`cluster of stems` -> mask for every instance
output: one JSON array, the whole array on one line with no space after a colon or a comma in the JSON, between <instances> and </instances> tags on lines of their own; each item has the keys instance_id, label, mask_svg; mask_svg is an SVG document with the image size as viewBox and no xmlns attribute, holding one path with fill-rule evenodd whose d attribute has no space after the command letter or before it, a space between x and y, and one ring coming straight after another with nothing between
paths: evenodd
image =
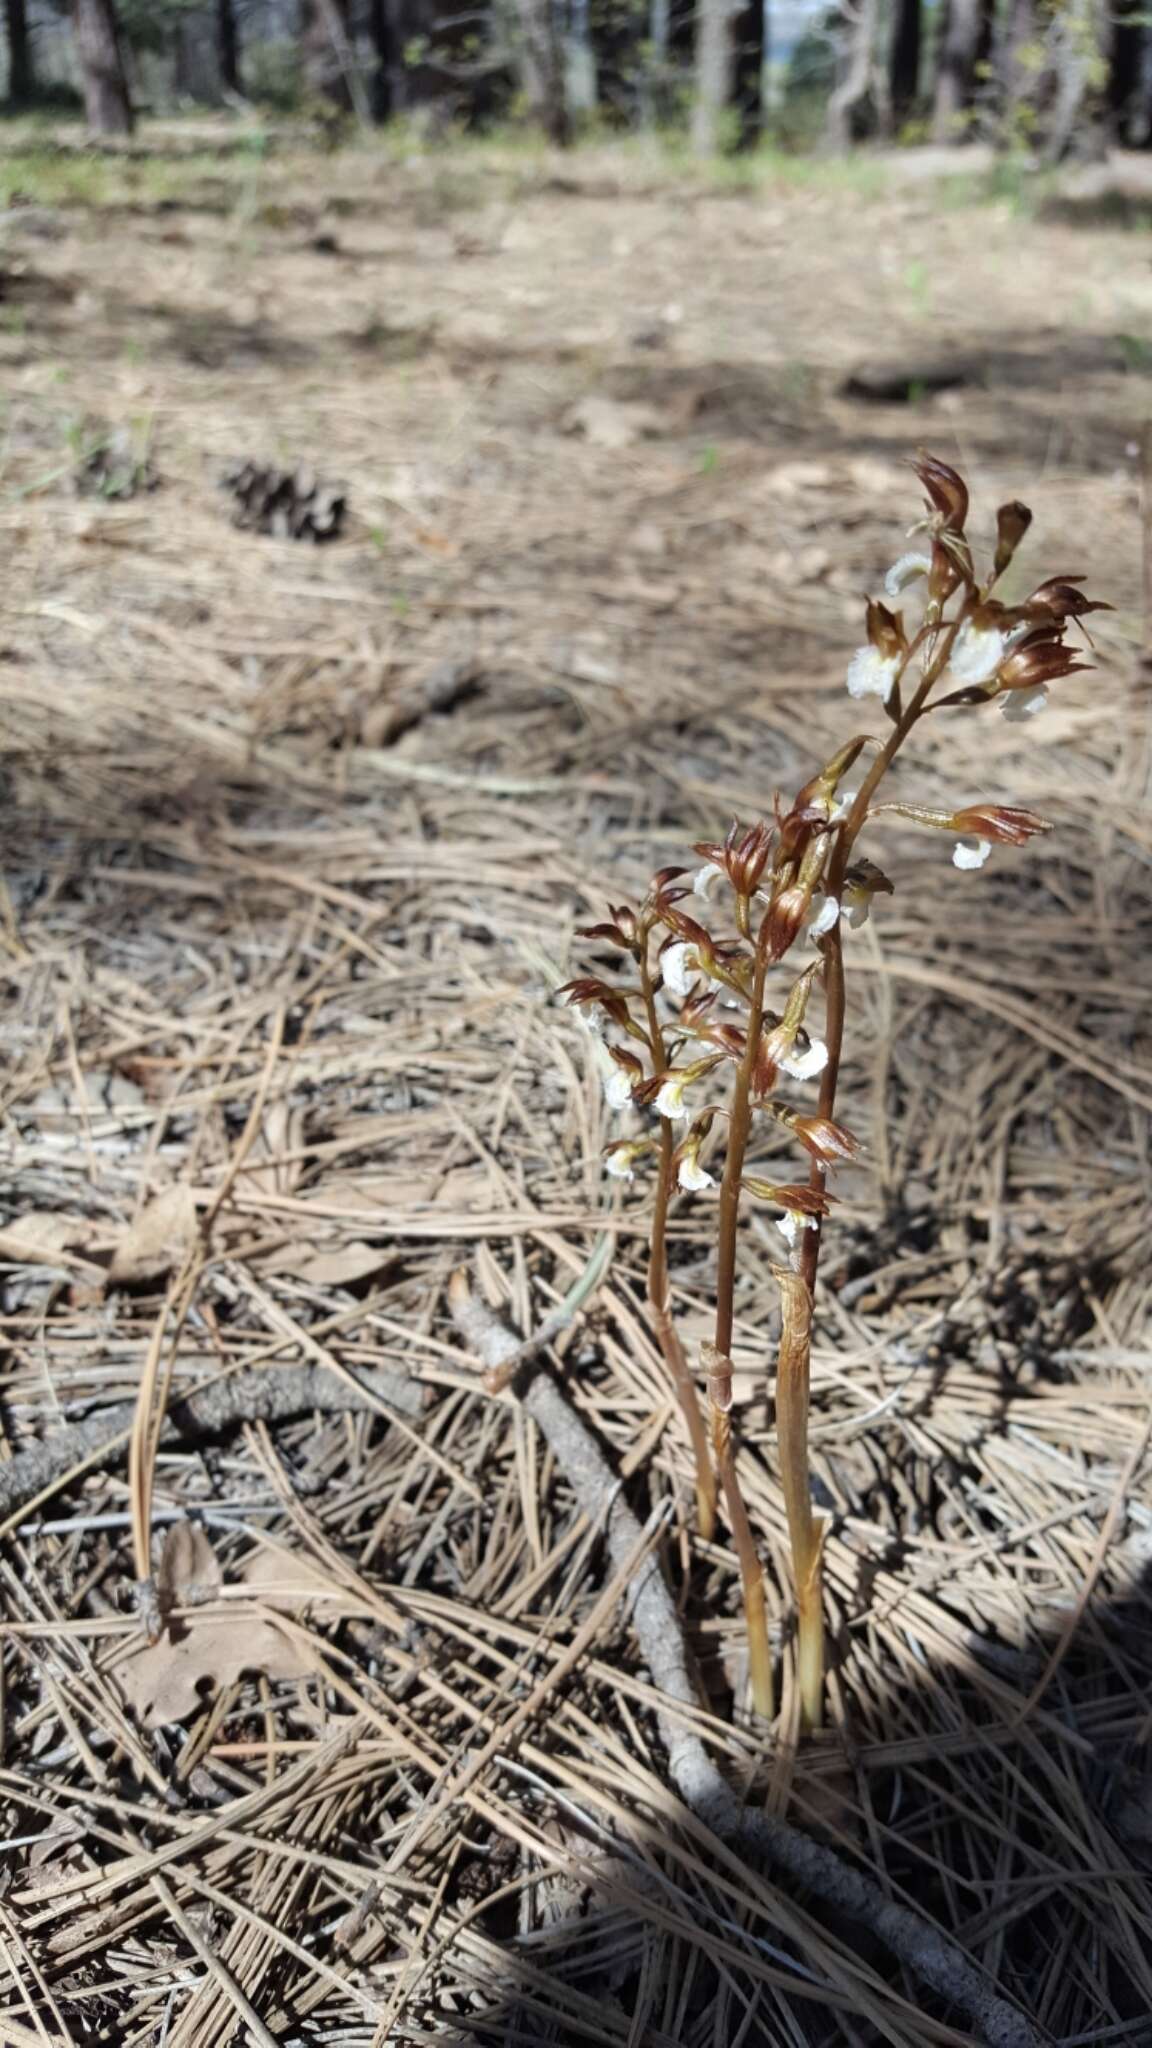
<instances>
[{"instance_id":1,"label":"cluster of stems","mask_svg":"<svg viewBox=\"0 0 1152 2048\"><path fill-rule=\"evenodd\" d=\"M792 1560L797 1678L803 1724L812 1729L822 1718L825 1660L821 1568L823 1525L812 1512L808 1441L811 1323L831 1170L854 1159L859 1141L836 1117L846 1022L845 930L861 924L894 883L857 845L865 829L893 818L958 837L952 860L960 870L982 866L994 844L1021 845L1050 827L1031 810L983 800L953 810L877 799L889 769L920 720L998 704L1008 718L1030 718L1043 707L1050 684L1085 667L1065 634L1098 605L1085 596L1074 573L1052 576L1015 604L1003 600L998 589L1032 520L1016 500L999 508L993 557L980 577L967 534L968 490L956 470L929 455L914 464L927 499L921 544L902 555L885 577L885 599L867 600L865 641L848 666L848 691L856 701L875 696L889 723L884 734L854 734L790 801L775 797L771 818L731 826L723 842L695 847L703 868L659 870L639 907L617 906L581 936L632 963L632 972L579 977L561 992L598 1022L609 1107L633 1113L636 1128L605 1147L606 1170L629 1180L643 1163L655 1168L647 1281L652 1323L693 1447L698 1531L711 1541L721 1502L740 1570L753 1707L767 1719L776 1708L763 1567L738 1478L732 1419L734 1307L742 1205L748 1200L775 1204L786 1250L774 1267L782 1319L774 1388L779 1471ZM715 1203L715 1329L692 1372L672 1312L667 1240L669 1211L683 1193ZM808 1171L792 1179L775 1155L791 1143ZM816 1081L816 1106L802 1108L790 1096ZM823 997L822 1035L811 1029L810 1004ZM910 592L918 620L899 602ZM749 1157L768 1145L771 1159Z\"/></svg>"}]
</instances>

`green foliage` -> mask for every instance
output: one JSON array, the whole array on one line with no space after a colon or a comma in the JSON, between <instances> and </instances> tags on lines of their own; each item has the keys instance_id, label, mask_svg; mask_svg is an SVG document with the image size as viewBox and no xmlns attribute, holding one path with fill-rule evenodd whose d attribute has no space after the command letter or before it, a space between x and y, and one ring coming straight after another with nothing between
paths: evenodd
<instances>
[{"instance_id":1,"label":"green foliage","mask_svg":"<svg viewBox=\"0 0 1152 2048\"><path fill-rule=\"evenodd\" d=\"M73 204L96 207L107 201L110 178L109 161L93 154L61 149L48 145L17 152L0 158L0 199L6 207L15 200L44 205Z\"/></svg>"},{"instance_id":2,"label":"green foliage","mask_svg":"<svg viewBox=\"0 0 1152 2048\"><path fill-rule=\"evenodd\" d=\"M134 49L163 55L171 50L173 38L183 17L203 11L201 0L119 0L118 15L124 35Z\"/></svg>"},{"instance_id":3,"label":"green foliage","mask_svg":"<svg viewBox=\"0 0 1152 2048\"><path fill-rule=\"evenodd\" d=\"M1129 334L1118 334L1116 339L1127 370L1144 375L1152 374L1152 341L1142 337Z\"/></svg>"},{"instance_id":4,"label":"green foliage","mask_svg":"<svg viewBox=\"0 0 1152 2048\"><path fill-rule=\"evenodd\" d=\"M246 95L253 104L273 111L290 113L299 110L302 91L302 73L298 48L295 42L289 39L254 42L244 48L244 83Z\"/></svg>"}]
</instances>

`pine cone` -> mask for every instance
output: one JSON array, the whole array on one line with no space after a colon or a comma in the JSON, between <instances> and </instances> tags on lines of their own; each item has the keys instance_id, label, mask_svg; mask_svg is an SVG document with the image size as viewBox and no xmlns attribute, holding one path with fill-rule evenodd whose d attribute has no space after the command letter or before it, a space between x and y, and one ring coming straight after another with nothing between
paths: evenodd
<instances>
[{"instance_id":1,"label":"pine cone","mask_svg":"<svg viewBox=\"0 0 1152 2048\"><path fill-rule=\"evenodd\" d=\"M304 465L295 471L283 470L248 460L229 470L222 479L222 487L230 491L235 499L233 523L240 528L284 538L307 539L318 542L339 537L346 506L345 491L322 483L311 469Z\"/></svg>"}]
</instances>

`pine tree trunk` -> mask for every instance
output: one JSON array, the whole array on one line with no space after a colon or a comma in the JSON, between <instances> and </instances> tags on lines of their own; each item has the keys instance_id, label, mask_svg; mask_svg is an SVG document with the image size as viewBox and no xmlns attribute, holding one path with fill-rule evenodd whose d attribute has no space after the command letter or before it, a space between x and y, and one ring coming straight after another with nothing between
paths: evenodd
<instances>
[{"instance_id":1,"label":"pine tree trunk","mask_svg":"<svg viewBox=\"0 0 1152 2048\"><path fill-rule=\"evenodd\" d=\"M8 51L8 103L15 108L30 104L36 93L28 28L26 0L5 0L5 10Z\"/></svg>"},{"instance_id":2,"label":"pine tree trunk","mask_svg":"<svg viewBox=\"0 0 1152 2048\"><path fill-rule=\"evenodd\" d=\"M374 64L371 88L371 110L374 121L381 124L389 119L394 109L393 68L396 56L394 35L387 0L370 0L368 24L374 57Z\"/></svg>"},{"instance_id":3,"label":"pine tree trunk","mask_svg":"<svg viewBox=\"0 0 1152 2048\"><path fill-rule=\"evenodd\" d=\"M975 70L983 22L982 0L948 0L939 53L933 111L933 142L945 145L963 139L963 117L972 102Z\"/></svg>"},{"instance_id":4,"label":"pine tree trunk","mask_svg":"<svg viewBox=\"0 0 1152 2048\"><path fill-rule=\"evenodd\" d=\"M1121 143L1141 142L1144 138L1139 132L1143 88L1143 67L1146 26L1141 0L1120 0L1113 19L1108 71L1107 102L1111 125L1116 138Z\"/></svg>"},{"instance_id":5,"label":"pine tree trunk","mask_svg":"<svg viewBox=\"0 0 1152 2048\"><path fill-rule=\"evenodd\" d=\"M516 0L516 15L519 34L519 65L529 113L553 144L565 147L571 138L562 41L557 22L554 0Z\"/></svg>"},{"instance_id":6,"label":"pine tree trunk","mask_svg":"<svg viewBox=\"0 0 1152 2048\"><path fill-rule=\"evenodd\" d=\"M921 0L896 0L889 58L889 91L893 125L898 130L915 112L918 103L922 37Z\"/></svg>"},{"instance_id":7,"label":"pine tree trunk","mask_svg":"<svg viewBox=\"0 0 1152 2048\"><path fill-rule=\"evenodd\" d=\"M1043 153L1046 162L1059 162L1069 155L1078 141L1089 154L1103 154L1098 83L1103 22L1094 0L1067 0L1059 19L1054 48L1056 92Z\"/></svg>"},{"instance_id":8,"label":"pine tree trunk","mask_svg":"<svg viewBox=\"0 0 1152 2048\"><path fill-rule=\"evenodd\" d=\"M855 139L855 116L868 100L873 78L873 54L878 14L878 0L860 0L855 16L850 19L850 30L844 76L831 95L826 113L824 139L827 148L838 153L847 153Z\"/></svg>"},{"instance_id":9,"label":"pine tree trunk","mask_svg":"<svg viewBox=\"0 0 1152 2048\"><path fill-rule=\"evenodd\" d=\"M1022 53L1034 44L1037 34L1034 0L1011 0L1008 18L1005 26L998 70L1003 109L1001 140L1011 146L1023 137L1025 110L1036 78L1030 68L1022 59Z\"/></svg>"},{"instance_id":10,"label":"pine tree trunk","mask_svg":"<svg viewBox=\"0 0 1152 2048\"><path fill-rule=\"evenodd\" d=\"M695 80L691 127L691 141L694 152L700 156L715 155L723 145L725 116L732 102L736 68L735 11L731 0L696 0Z\"/></svg>"},{"instance_id":11,"label":"pine tree trunk","mask_svg":"<svg viewBox=\"0 0 1152 2048\"><path fill-rule=\"evenodd\" d=\"M343 111L354 111L360 123L367 124L371 115L369 95L360 72L350 27L350 0L304 0L301 45L305 86L312 98L326 100Z\"/></svg>"},{"instance_id":12,"label":"pine tree trunk","mask_svg":"<svg viewBox=\"0 0 1152 2048\"><path fill-rule=\"evenodd\" d=\"M740 149L754 149L760 139L763 126L763 102L766 56L766 0L747 0L735 19L734 95L737 118L737 142Z\"/></svg>"},{"instance_id":13,"label":"pine tree trunk","mask_svg":"<svg viewBox=\"0 0 1152 2048\"><path fill-rule=\"evenodd\" d=\"M130 135L134 122L114 0L74 0L73 22L76 48L81 70L87 122L93 133L103 135Z\"/></svg>"},{"instance_id":14,"label":"pine tree trunk","mask_svg":"<svg viewBox=\"0 0 1152 2048\"><path fill-rule=\"evenodd\" d=\"M225 93L239 96L243 91L240 68L240 52L234 0L217 0L216 18L218 59L221 85Z\"/></svg>"}]
</instances>

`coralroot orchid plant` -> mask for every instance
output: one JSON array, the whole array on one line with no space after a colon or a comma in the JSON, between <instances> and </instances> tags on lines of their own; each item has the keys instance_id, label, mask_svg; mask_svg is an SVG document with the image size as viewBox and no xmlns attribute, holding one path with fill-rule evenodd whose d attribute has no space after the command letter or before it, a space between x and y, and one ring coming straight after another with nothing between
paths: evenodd
<instances>
[{"instance_id":1,"label":"coralroot orchid plant","mask_svg":"<svg viewBox=\"0 0 1152 2048\"><path fill-rule=\"evenodd\" d=\"M605 1091L610 1108L640 1112L645 1128L607 1145L607 1173L631 1180L641 1163L655 1165L648 1284L652 1320L693 1447L699 1531L712 1537L720 1492L738 1560L747 1628L751 1698L759 1715L773 1715L774 1689L761 1562L737 1478L731 1433L733 1317L739 1218L744 1199L775 1206L788 1260L773 1268L783 1307L775 1386L779 1460L795 1583L798 1684L804 1723L819 1724L824 1690L824 1636L820 1579L823 1526L812 1513L808 1451L810 1328L830 1170L854 1159L859 1142L835 1117L846 1013L843 933L866 922L876 896L893 893L893 882L858 846L864 830L894 818L955 836L954 866L980 868L996 844L1020 846L1050 826L1031 810L981 801L952 811L876 798L892 761L922 718L998 703L1008 719L1029 718L1042 708L1051 683L1085 668L1068 628L1102 606L1085 597L1077 574L1051 576L1020 603L1004 603L995 592L1033 518L1019 501L1000 507L992 566L980 576L966 533L970 495L959 473L942 461L923 455L914 466L928 500L919 546L900 557L885 579L884 598L866 602L866 641L849 663L847 685L853 699L877 698L890 724L887 736L856 735L785 805L777 795L771 822L733 823L722 843L696 846L702 865L688 886L685 869L660 869L638 909L619 906L580 936L631 958L628 980L585 976L560 992L614 1034L605 1040ZM716 1217L715 1329L700 1361L708 1422L671 1313L666 1237L669 1209L681 1192L714 1200ZM793 1141L807 1177L780 1175L750 1158L762 1134ZM823 998L823 1037L810 1028L809 1011L819 989ZM818 1083L814 1108L791 1092ZM723 930L712 910L717 899L729 913ZM916 599L918 623L902 607ZM816 950L797 966L797 948Z\"/></svg>"}]
</instances>

